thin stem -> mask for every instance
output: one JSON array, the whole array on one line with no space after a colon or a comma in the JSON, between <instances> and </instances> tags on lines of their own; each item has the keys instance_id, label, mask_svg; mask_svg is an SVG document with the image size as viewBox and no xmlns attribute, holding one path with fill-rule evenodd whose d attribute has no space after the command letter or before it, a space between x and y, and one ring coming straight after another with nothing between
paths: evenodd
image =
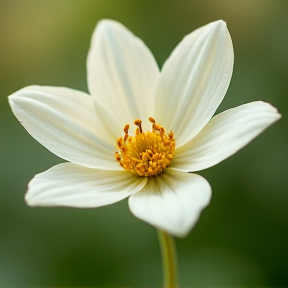
<instances>
[{"instance_id":1,"label":"thin stem","mask_svg":"<svg viewBox=\"0 0 288 288\"><path fill-rule=\"evenodd\" d=\"M177 260L176 251L174 243L174 240L171 235L161 230L157 230L158 234L159 242L161 250L162 260L163 269L164 283L164 288L174 288L178 287L177 266Z\"/></svg>"}]
</instances>

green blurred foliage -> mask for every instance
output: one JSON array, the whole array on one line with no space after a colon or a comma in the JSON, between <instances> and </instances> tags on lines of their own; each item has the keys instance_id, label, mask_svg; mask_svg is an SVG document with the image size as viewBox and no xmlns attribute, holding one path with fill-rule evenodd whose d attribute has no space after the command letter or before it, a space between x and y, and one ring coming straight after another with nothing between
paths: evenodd
<instances>
[{"instance_id":1,"label":"green blurred foliage","mask_svg":"<svg viewBox=\"0 0 288 288\"><path fill-rule=\"evenodd\" d=\"M97 22L103 18L113 18L123 23L146 43L161 66L179 41L193 30L214 20L222 19L226 21L233 39L235 54L235 67L231 85L219 111L258 99L273 103L282 112L283 118L236 155L216 166L200 173L207 178L213 189L212 203L203 212L197 225L186 239L176 239L179 257L180 281L182 287L200 286L225 287L288 287L287 246L288 195L287 182L287 129L286 116L288 111L287 80L288 0L246 0L242 1L230 0L177 1L127 0L0 0L0 80L0 142L1 148L0 185L0 287L59 287L63 286L124 287L158 287L162 285L161 262L155 229L131 215L126 200L111 206L87 210L63 208L31 208L26 205L23 198L29 180L35 175L63 161L52 154L33 139L19 124L10 110L6 97L21 88L32 84L62 86L87 91L86 80L86 57L92 32Z\"/></svg>"}]
</instances>

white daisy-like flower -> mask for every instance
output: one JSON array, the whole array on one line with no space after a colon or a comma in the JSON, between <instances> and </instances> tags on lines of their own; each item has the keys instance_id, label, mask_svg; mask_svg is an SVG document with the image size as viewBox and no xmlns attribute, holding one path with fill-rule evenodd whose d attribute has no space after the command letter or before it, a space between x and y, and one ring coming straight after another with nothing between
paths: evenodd
<instances>
[{"instance_id":1,"label":"white daisy-like flower","mask_svg":"<svg viewBox=\"0 0 288 288\"><path fill-rule=\"evenodd\" d=\"M178 237L187 235L199 217L201 210L208 205L211 195L211 186L202 176L190 173L211 167L238 151L270 125L281 117L274 107L261 101L249 103L223 112L212 118L226 93L231 79L234 59L232 41L224 21L217 21L200 28L185 37L175 49L164 65L160 72L154 57L144 43L118 22L110 20L104 20L99 22L93 35L87 63L88 73L88 85L91 96L85 93L66 88L33 86L27 87L15 93L9 97L10 104L15 115L28 132L50 151L69 162L57 165L46 171L35 176L30 183L25 198L30 206L67 206L83 208L97 207L114 203L129 196L129 208L134 215L156 227Z\"/></svg>"}]
</instances>

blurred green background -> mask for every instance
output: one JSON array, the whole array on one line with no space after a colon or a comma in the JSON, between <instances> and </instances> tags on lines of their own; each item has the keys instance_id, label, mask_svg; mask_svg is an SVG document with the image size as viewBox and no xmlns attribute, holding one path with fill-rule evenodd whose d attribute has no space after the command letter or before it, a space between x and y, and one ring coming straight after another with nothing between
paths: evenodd
<instances>
[{"instance_id":1,"label":"blurred green background","mask_svg":"<svg viewBox=\"0 0 288 288\"><path fill-rule=\"evenodd\" d=\"M181 287L288 287L287 246L288 241L287 132L286 118L288 107L287 89L288 85L287 61L288 49L288 0L244 0L240 1L226 0L177 1L71 0L0 0L0 52L0 85L1 165L0 178L0 287L59 287L63 286L128 287L160 287L162 283L161 261L157 238L154 228L132 216L128 209L127 200L107 207L87 210L64 208L33 208L26 206L23 198L29 181L35 175L63 161L52 154L29 136L10 111L6 97L21 88L33 84L69 87L87 92L86 77L86 58L92 32L98 20L106 17L120 21L144 41L154 54L160 67L176 45L187 33L212 21L222 19L226 21L233 40L235 53L235 66L232 81L226 97L220 107L220 111L248 102L260 99L271 103L279 109L283 118L245 148L231 158L212 168L199 172L212 184L213 194L211 204L203 212L197 225L187 238L176 240L179 258L180 280Z\"/></svg>"}]
</instances>

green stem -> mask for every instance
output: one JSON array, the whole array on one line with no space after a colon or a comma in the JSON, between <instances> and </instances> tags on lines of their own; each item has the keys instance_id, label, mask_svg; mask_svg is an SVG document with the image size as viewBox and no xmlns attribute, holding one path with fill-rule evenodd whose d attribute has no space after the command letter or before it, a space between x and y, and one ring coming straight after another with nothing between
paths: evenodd
<instances>
[{"instance_id":1,"label":"green stem","mask_svg":"<svg viewBox=\"0 0 288 288\"><path fill-rule=\"evenodd\" d=\"M161 250L162 260L163 269L164 283L164 288L174 288L178 287L177 270L177 260L176 251L174 243L174 239L167 233L161 230L157 230L158 234L159 242Z\"/></svg>"}]
</instances>

